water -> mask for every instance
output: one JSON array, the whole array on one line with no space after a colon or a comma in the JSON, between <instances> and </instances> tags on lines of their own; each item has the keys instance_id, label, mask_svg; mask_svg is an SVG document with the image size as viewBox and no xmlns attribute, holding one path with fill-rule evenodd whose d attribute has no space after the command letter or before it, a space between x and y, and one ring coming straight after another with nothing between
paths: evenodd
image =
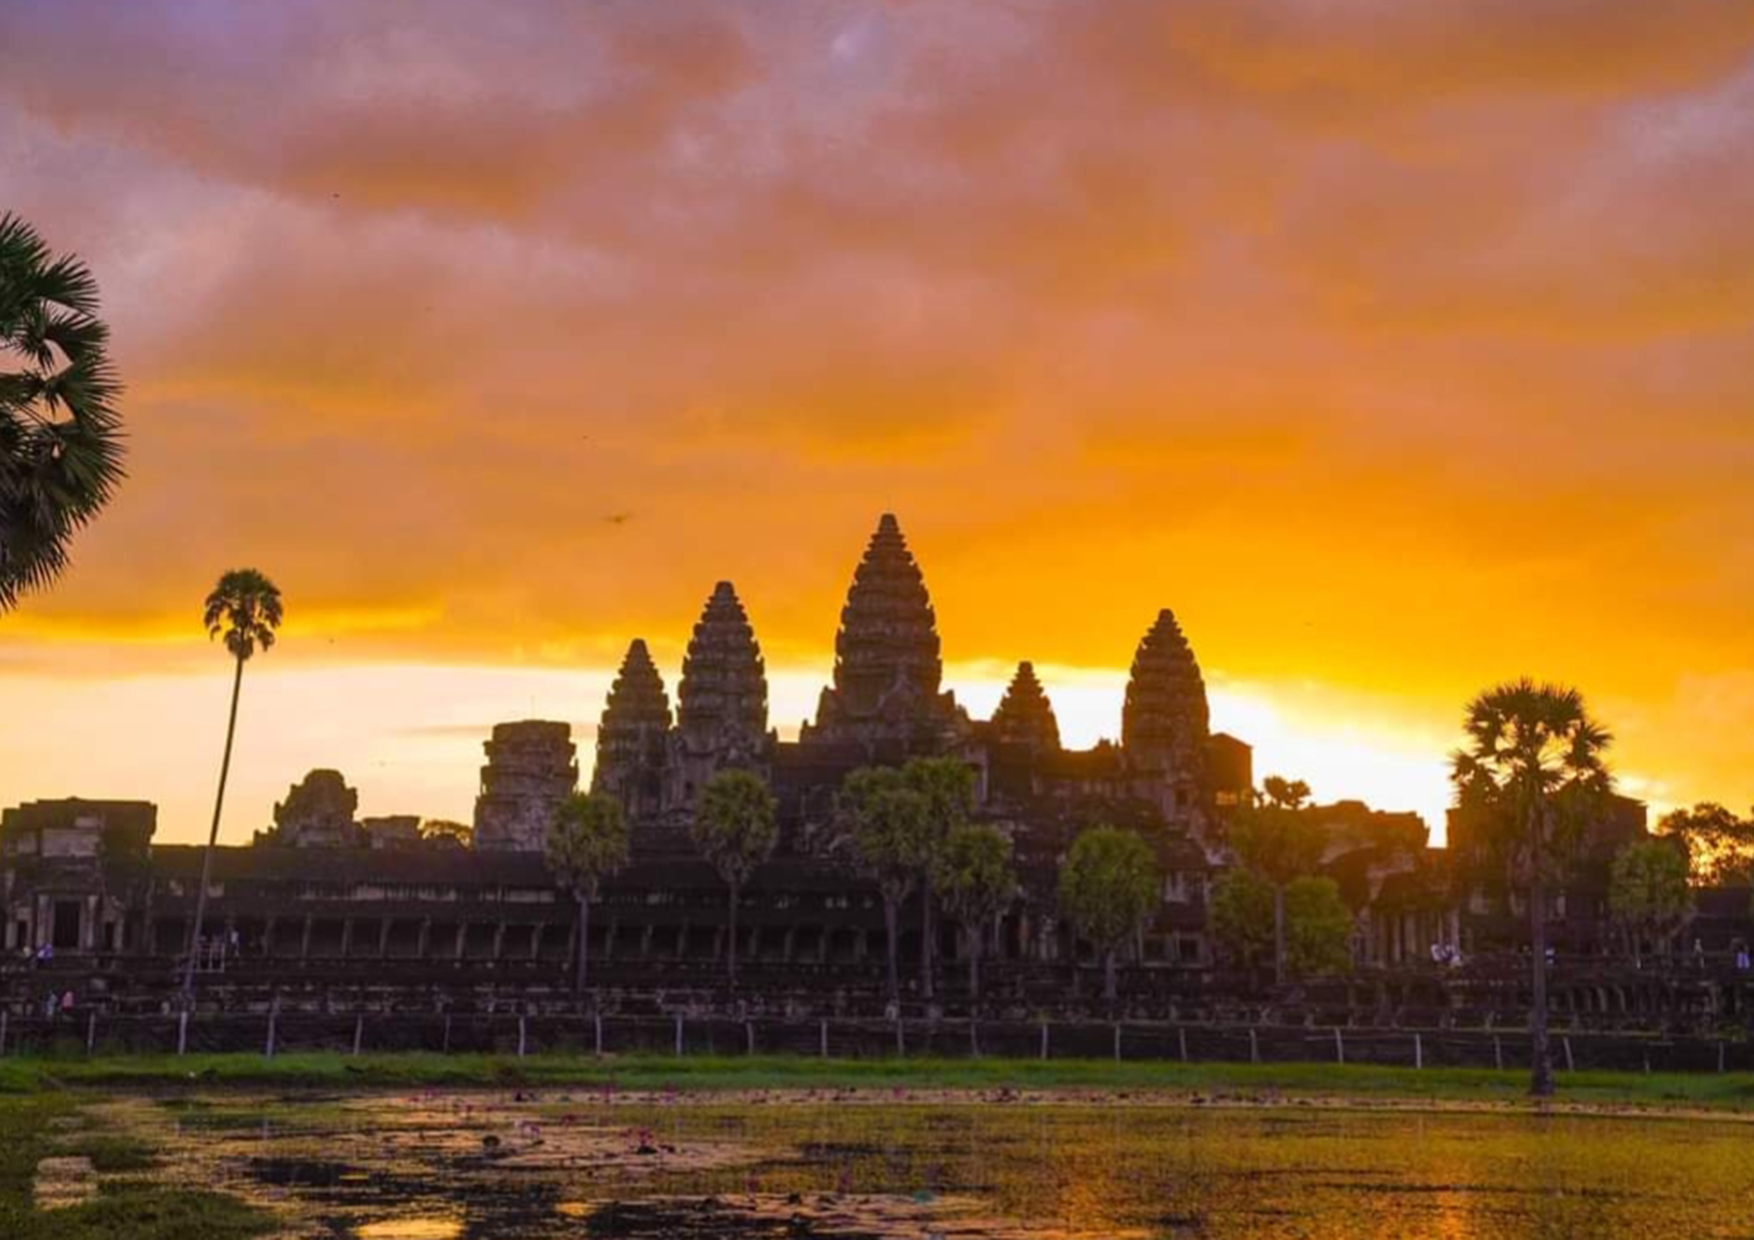
<instances>
[{"instance_id":1,"label":"water","mask_svg":"<svg viewBox=\"0 0 1754 1240\"><path fill-rule=\"evenodd\" d=\"M370 1240L499 1240L514 1237L953 1237L968 1240L1167 1237L1330 1238L1744 1237L1754 1235L1754 1126L1729 1120L1600 1117L1316 1106L1157 1105L1136 1097L1091 1095L1074 1102L971 1102L962 1096L872 1092L745 1093L734 1100L696 1101L665 1095L435 1092L347 1098L218 1098L166 1104L138 1099L115 1104L113 1123L151 1132L165 1147L166 1175L235 1192L281 1212L292 1235Z\"/></svg>"}]
</instances>

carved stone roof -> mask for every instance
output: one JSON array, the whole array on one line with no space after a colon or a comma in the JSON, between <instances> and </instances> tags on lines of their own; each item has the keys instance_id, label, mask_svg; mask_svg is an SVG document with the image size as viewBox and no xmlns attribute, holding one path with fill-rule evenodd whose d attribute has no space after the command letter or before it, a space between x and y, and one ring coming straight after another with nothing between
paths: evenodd
<instances>
[{"instance_id":1,"label":"carved stone roof","mask_svg":"<svg viewBox=\"0 0 1754 1240\"><path fill-rule=\"evenodd\" d=\"M644 640L634 639L611 688L598 730L593 787L625 796L633 786L662 766L671 713L663 683Z\"/></svg>"},{"instance_id":2,"label":"carved stone roof","mask_svg":"<svg viewBox=\"0 0 1754 1240\"><path fill-rule=\"evenodd\" d=\"M1055 714L1031 663L1026 661L1020 664L992 719L993 730L998 739L1007 743L1026 745L1032 749L1044 751L1059 750L1061 743Z\"/></svg>"},{"instance_id":3,"label":"carved stone roof","mask_svg":"<svg viewBox=\"0 0 1754 1240\"><path fill-rule=\"evenodd\" d=\"M691 747L700 750L749 749L767 736L768 703L764 661L749 620L731 582L720 582L710 597L690 640L679 683L677 719L681 733Z\"/></svg>"},{"instance_id":4,"label":"carved stone roof","mask_svg":"<svg viewBox=\"0 0 1754 1240\"><path fill-rule=\"evenodd\" d=\"M942 664L935 617L921 572L893 515L884 514L853 577L837 634L834 684L822 694L816 726L826 739L868 739L955 724L959 713L950 697L941 694Z\"/></svg>"},{"instance_id":5,"label":"carved stone roof","mask_svg":"<svg viewBox=\"0 0 1754 1240\"><path fill-rule=\"evenodd\" d=\"M1130 757L1149 765L1192 776L1199 769L1209 729L1209 709L1203 678L1192 650L1170 610L1164 609L1139 645L1132 666L1123 709L1122 744Z\"/></svg>"}]
</instances>

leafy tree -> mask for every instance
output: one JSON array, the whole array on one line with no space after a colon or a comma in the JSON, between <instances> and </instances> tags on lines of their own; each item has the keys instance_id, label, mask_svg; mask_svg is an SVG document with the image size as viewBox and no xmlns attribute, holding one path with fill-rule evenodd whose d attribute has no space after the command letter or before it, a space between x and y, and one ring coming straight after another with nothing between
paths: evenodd
<instances>
[{"instance_id":1,"label":"leafy tree","mask_svg":"<svg viewBox=\"0 0 1754 1240\"><path fill-rule=\"evenodd\" d=\"M1709 886L1754 885L1754 809L1745 820L1717 803L1701 802L1691 808L1673 811L1659 822L1658 832L1683 842L1696 881Z\"/></svg>"},{"instance_id":2,"label":"leafy tree","mask_svg":"<svg viewBox=\"0 0 1754 1240\"><path fill-rule=\"evenodd\" d=\"M1271 956L1274 949L1275 894L1271 884L1252 871L1238 867L1224 871L1212 885L1209 903L1209 920L1216 943L1230 959L1251 970L1263 956Z\"/></svg>"},{"instance_id":3,"label":"leafy tree","mask_svg":"<svg viewBox=\"0 0 1754 1240\"><path fill-rule=\"evenodd\" d=\"M20 370L0 369L0 614L15 606L22 592L48 584L65 568L73 535L99 512L123 477L123 440L120 418L113 404L121 391L108 355L108 328L97 318L98 288L88 268L74 256L53 256L40 235L20 218L0 213L0 367L21 364Z\"/></svg>"},{"instance_id":4,"label":"leafy tree","mask_svg":"<svg viewBox=\"0 0 1754 1240\"><path fill-rule=\"evenodd\" d=\"M771 855L779 837L775 799L763 779L746 770L729 769L715 773L704 788L690 828L692 839L729 889L729 934L728 973L733 986L736 980L737 940L737 913L742 889L757 867Z\"/></svg>"},{"instance_id":5,"label":"leafy tree","mask_svg":"<svg viewBox=\"0 0 1754 1240\"><path fill-rule=\"evenodd\" d=\"M1352 916L1341 897L1338 884L1327 877L1304 876L1287 884L1284 900L1288 925L1287 964L1293 974L1300 977L1326 976L1350 972L1352 961L1350 947Z\"/></svg>"},{"instance_id":6,"label":"leafy tree","mask_svg":"<svg viewBox=\"0 0 1754 1240\"><path fill-rule=\"evenodd\" d=\"M900 998L897 959L899 908L914 888L927 855L929 803L896 767L863 767L850 772L842 783L840 804L847 823L850 848L859 871L875 883L884 902L887 939L887 984L890 999Z\"/></svg>"},{"instance_id":7,"label":"leafy tree","mask_svg":"<svg viewBox=\"0 0 1754 1240\"><path fill-rule=\"evenodd\" d=\"M989 825L964 824L951 831L935 862L935 887L948 909L964 924L970 940L969 979L971 1002L979 999L979 962L986 928L1010 905L1017 893L1017 879L1012 862L1012 842L1003 832Z\"/></svg>"},{"instance_id":8,"label":"leafy tree","mask_svg":"<svg viewBox=\"0 0 1754 1240\"><path fill-rule=\"evenodd\" d=\"M1547 894L1583 826L1598 814L1613 785L1603 757L1612 737L1588 715L1581 693L1572 688L1524 679L1488 689L1466 707L1467 746L1451 756L1451 776L1459 807L1477 816L1513 880L1527 890L1532 964L1531 1040L1532 1052L1531 1094L1548 1097L1554 1090L1549 1050L1547 994Z\"/></svg>"},{"instance_id":9,"label":"leafy tree","mask_svg":"<svg viewBox=\"0 0 1754 1240\"><path fill-rule=\"evenodd\" d=\"M1323 834L1305 808L1310 792L1306 783L1273 776L1263 781L1263 793L1254 803L1240 808L1232 817L1228 828L1230 845L1240 864L1267 881L1273 893L1273 952L1275 984L1283 985L1286 971L1286 890L1291 881L1313 873L1320 863L1324 844Z\"/></svg>"},{"instance_id":10,"label":"leafy tree","mask_svg":"<svg viewBox=\"0 0 1754 1240\"><path fill-rule=\"evenodd\" d=\"M1613 917L1625 930L1636 962L1640 961L1640 940L1648 935L1667 951L1674 937L1686 924L1693 914L1694 898L1688 883L1689 866L1686 852L1670 839L1656 838L1632 842L1620 849L1612 863L1608 903Z\"/></svg>"},{"instance_id":11,"label":"leafy tree","mask_svg":"<svg viewBox=\"0 0 1754 1240\"><path fill-rule=\"evenodd\" d=\"M578 907L574 986L576 993L583 994L587 978L589 921L590 906L597 900L602 881L624 869L630 854L630 835L621 803L606 793L576 791L559 806L545 838L544 860L559 886L571 893Z\"/></svg>"},{"instance_id":12,"label":"leafy tree","mask_svg":"<svg viewBox=\"0 0 1754 1240\"><path fill-rule=\"evenodd\" d=\"M223 574L205 601L203 621L210 638L220 637L236 662L227 731L209 837L204 853L195 914L189 930L183 987L185 1001L192 999L198 944L203 926L214 848L216 844L234 739L243 667L258 649L265 651L272 647L284 613L279 589L263 574L253 569L235 569Z\"/></svg>"},{"instance_id":13,"label":"leafy tree","mask_svg":"<svg viewBox=\"0 0 1754 1240\"><path fill-rule=\"evenodd\" d=\"M1116 957L1119 946L1141 929L1160 900L1160 880L1155 854L1138 833L1109 826L1088 828L1076 838L1059 873L1059 906L1082 935L1104 954L1105 998L1111 1002L1116 998Z\"/></svg>"},{"instance_id":14,"label":"leafy tree","mask_svg":"<svg viewBox=\"0 0 1754 1240\"><path fill-rule=\"evenodd\" d=\"M913 758L902 769L903 779L921 796L925 809L920 845L921 934L920 939L921 995L929 1000L934 994L933 977L934 940L933 924L934 880L936 864L951 833L967 822L974 796L974 772L966 763L954 758Z\"/></svg>"}]
</instances>

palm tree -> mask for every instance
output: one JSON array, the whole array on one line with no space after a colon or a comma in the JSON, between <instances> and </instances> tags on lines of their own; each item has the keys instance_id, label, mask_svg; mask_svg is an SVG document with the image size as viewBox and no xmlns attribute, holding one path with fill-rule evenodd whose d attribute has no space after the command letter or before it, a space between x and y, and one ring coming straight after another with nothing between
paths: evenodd
<instances>
[{"instance_id":1,"label":"palm tree","mask_svg":"<svg viewBox=\"0 0 1754 1240\"><path fill-rule=\"evenodd\" d=\"M121 391L107 353L108 329L97 317L98 285L84 264L70 255L55 257L32 226L10 213L0 215L0 359L22 358L24 369L0 372L0 613L13 608L21 592L47 584L65 568L72 535L96 515L123 476L121 423L113 402Z\"/></svg>"},{"instance_id":2,"label":"palm tree","mask_svg":"<svg viewBox=\"0 0 1754 1240\"><path fill-rule=\"evenodd\" d=\"M950 832L936 860L934 885L950 912L962 922L969 939L969 984L971 1008L978 1004L980 992L979 963L987 930L1015 899L1018 885L1012 862L1013 848L1010 838L997 828L987 824L963 824Z\"/></svg>"},{"instance_id":3,"label":"palm tree","mask_svg":"<svg viewBox=\"0 0 1754 1240\"><path fill-rule=\"evenodd\" d=\"M935 955L933 906L936 893L934 885L938 862L950 834L966 823L974 800L975 780L973 768L955 757L931 758L910 758L902 769L902 778L918 794L926 808L918 844L921 905L920 952L921 997L930 1001L934 995L933 964Z\"/></svg>"},{"instance_id":4,"label":"palm tree","mask_svg":"<svg viewBox=\"0 0 1754 1240\"><path fill-rule=\"evenodd\" d=\"M1227 830L1231 847L1241 865L1270 884L1273 893L1274 985L1283 986L1286 979L1286 890L1297 879L1312 875L1319 865L1325 844L1320 831L1305 809L1311 792L1305 782L1271 775L1264 780L1262 796L1236 812Z\"/></svg>"},{"instance_id":5,"label":"palm tree","mask_svg":"<svg viewBox=\"0 0 1754 1240\"><path fill-rule=\"evenodd\" d=\"M628 861L630 846L628 829L620 801L606 793L574 793L560 806L545 838L545 859L558 884L572 894L578 907L574 986L576 994L583 994L587 977L589 909L597 897L602 880L620 871Z\"/></svg>"},{"instance_id":6,"label":"palm tree","mask_svg":"<svg viewBox=\"0 0 1754 1240\"><path fill-rule=\"evenodd\" d=\"M898 1003L900 994L897 958L900 905L914 889L925 860L931 808L925 797L895 767L862 767L849 772L842 782L839 809L856 869L875 883L884 902L887 956L887 996Z\"/></svg>"},{"instance_id":7,"label":"palm tree","mask_svg":"<svg viewBox=\"0 0 1754 1240\"><path fill-rule=\"evenodd\" d=\"M1486 690L1468 705L1465 717L1468 746L1452 755L1451 774L1459 807L1477 814L1514 875L1520 875L1527 888L1532 964L1531 1040L1532 1052L1531 1094L1548 1097L1554 1089L1549 1052L1547 996L1547 886L1554 864L1578 829L1597 811L1613 785L1603 757L1613 738L1591 718L1577 689L1523 679Z\"/></svg>"},{"instance_id":8,"label":"palm tree","mask_svg":"<svg viewBox=\"0 0 1754 1240\"><path fill-rule=\"evenodd\" d=\"M690 828L692 839L729 889L729 930L728 975L732 987L736 982L737 942L737 915L741 889L759 865L772 853L778 839L775 799L762 778L746 770L727 769L714 774L705 786Z\"/></svg>"},{"instance_id":9,"label":"palm tree","mask_svg":"<svg viewBox=\"0 0 1754 1240\"><path fill-rule=\"evenodd\" d=\"M187 1002L193 995L196 954L205 912L213 854L219 828L235 732L243 666L259 648L264 651L272 647L283 616L281 597L276 585L255 569L234 569L223 574L205 602L203 622L210 638L221 637L236 662L227 733L209 837L204 854L194 919L190 927L182 991Z\"/></svg>"},{"instance_id":10,"label":"palm tree","mask_svg":"<svg viewBox=\"0 0 1754 1240\"><path fill-rule=\"evenodd\" d=\"M1112 1004L1117 998L1116 956L1122 943L1137 936L1162 898L1156 854L1139 833L1106 825L1086 828L1076 837L1059 871L1058 898L1060 910L1102 954L1104 966L1104 998ZM1074 947L1074 976L1077 967Z\"/></svg>"}]
</instances>

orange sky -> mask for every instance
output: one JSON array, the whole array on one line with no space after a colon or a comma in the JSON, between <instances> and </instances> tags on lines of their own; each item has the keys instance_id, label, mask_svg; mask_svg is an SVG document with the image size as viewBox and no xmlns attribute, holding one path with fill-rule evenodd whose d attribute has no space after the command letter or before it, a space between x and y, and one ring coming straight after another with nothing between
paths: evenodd
<instances>
[{"instance_id":1,"label":"orange sky","mask_svg":"<svg viewBox=\"0 0 1754 1240\"><path fill-rule=\"evenodd\" d=\"M199 600L221 568L253 563L281 583L291 619L283 644L250 672L228 838L244 838L305 767L339 765L361 789L363 810L468 816L481 738L493 721L536 713L588 723L627 638L649 637L672 684L687 630L715 579L737 581L776 673L776 723L794 727L827 674L839 598L878 512L898 511L934 590L952 683L985 710L1013 660L1035 658L1076 742L1118 731L1120 673L1159 605L1174 606L1213 684L1216 721L1257 742L1260 768L1307 776L1318 791L1435 813L1461 701L1488 682L1525 672L1577 682L1612 729L1626 785L1658 803L1754 794L1754 5L1541 2L807 4L11 3L0 7L0 199L95 267L127 383L132 477L59 586L0 621L0 802L74 793L158 799L164 839L200 835L224 721L225 659L198 634Z\"/></svg>"}]
</instances>

